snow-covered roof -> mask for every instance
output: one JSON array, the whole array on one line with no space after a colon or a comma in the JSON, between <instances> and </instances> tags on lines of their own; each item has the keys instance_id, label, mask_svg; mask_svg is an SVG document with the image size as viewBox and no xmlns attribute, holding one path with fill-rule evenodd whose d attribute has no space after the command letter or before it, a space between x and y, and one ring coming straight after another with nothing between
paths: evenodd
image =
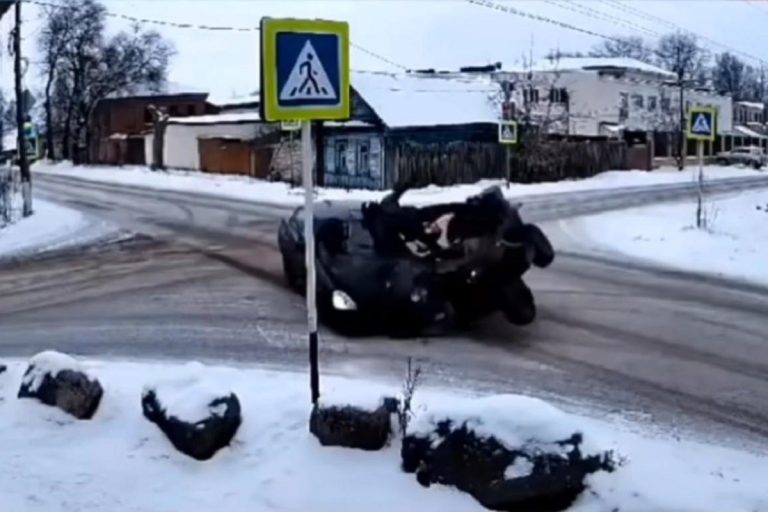
<instances>
[{"instance_id":1,"label":"snow-covered roof","mask_svg":"<svg viewBox=\"0 0 768 512\"><path fill-rule=\"evenodd\" d=\"M231 98L219 98L209 99L208 102L219 107L234 107L256 103L260 102L260 95L249 95L247 96L243 96Z\"/></svg>"},{"instance_id":2,"label":"snow-covered roof","mask_svg":"<svg viewBox=\"0 0 768 512\"><path fill-rule=\"evenodd\" d=\"M500 112L489 98L500 91L500 86L488 78L467 75L446 77L414 74L396 74L381 72L355 72L352 77L352 86L362 97L388 127L395 128L469 124L474 123L497 123Z\"/></svg>"},{"instance_id":3,"label":"snow-covered roof","mask_svg":"<svg viewBox=\"0 0 768 512\"><path fill-rule=\"evenodd\" d=\"M746 101L738 101L737 104L745 107L755 109L764 110L765 105L763 103Z\"/></svg>"},{"instance_id":4,"label":"snow-covered roof","mask_svg":"<svg viewBox=\"0 0 768 512\"><path fill-rule=\"evenodd\" d=\"M623 69L672 78L675 78L675 74L662 68L632 58L612 57L568 57L556 59L545 59L532 66L531 71L550 72L561 71L590 70L602 68L608 68Z\"/></svg>"},{"instance_id":5,"label":"snow-covered roof","mask_svg":"<svg viewBox=\"0 0 768 512\"><path fill-rule=\"evenodd\" d=\"M232 124L254 122L261 122L261 118L258 112L240 112L236 113L226 113L197 116L177 117L173 117L169 119L169 124Z\"/></svg>"},{"instance_id":6,"label":"snow-covered roof","mask_svg":"<svg viewBox=\"0 0 768 512\"><path fill-rule=\"evenodd\" d=\"M166 96L172 95L203 94L207 96L208 92L198 87L181 84L174 82L167 82L158 90L153 90L145 86L139 86L130 91L110 94L106 97L110 99L122 98L143 97Z\"/></svg>"},{"instance_id":7,"label":"snow-covered roof","mask_svg":"<svg viewBox=\"0 0 768 512\"><path fill-rule=\"evenodd\" d=\"M742 125L734 126L735 131L740 135L756 138L765 138L766 136L748 128Z\"/></svg>"}]
</instances>

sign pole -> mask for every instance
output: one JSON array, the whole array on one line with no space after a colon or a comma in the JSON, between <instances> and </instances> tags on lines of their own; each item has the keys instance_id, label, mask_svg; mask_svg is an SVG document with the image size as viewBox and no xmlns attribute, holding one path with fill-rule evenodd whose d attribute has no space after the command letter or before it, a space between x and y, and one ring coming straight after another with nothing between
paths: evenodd
<instances>
[{"instance_id":1,"label":"sign pole","mask_svg":"<svg viewBox=\"0 0 768 512\"><path fill-rule=\"evenodd\" d=\"M703 151L703 142L700 138L697 142L697 153L699 169L697 179L697 227L701 229L703 222Z\"/></svg>"},{"instance_id":2,"label":"sign pole","mask_svg":"<svg viewBox=\"0 0 768 512\"><path fill-rule=\"evenodd\" d=\"M314 161L312 148L311 121L301 121L302 168L302 178L305 196L304 209L304 230L306 266L306 300L309 342L310 385L312 403L316 404L319 397L318 339L317 332L316 283L313 193L313 167Z\"/></svg>"}]
</instances>

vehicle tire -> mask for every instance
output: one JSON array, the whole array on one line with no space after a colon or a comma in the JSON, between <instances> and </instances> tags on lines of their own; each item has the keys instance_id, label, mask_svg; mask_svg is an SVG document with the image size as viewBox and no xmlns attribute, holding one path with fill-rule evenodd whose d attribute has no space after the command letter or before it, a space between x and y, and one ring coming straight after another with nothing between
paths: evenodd
<instances>
[{"instance_id":1,"label":"vehicle tire","mask_svg":"<svg viewBox=\"0 0 768 512\"><path fill-rule=\"evenodd\" d=\"M533 224L527 224L523 226L524 230L524 234L526 242L530 243L534 248L533 264L538 267L545 268L549 266L553 261L555 257L554 250L549 240L539 227Z\"/></svg>"},{"instance_id":2,"label":"vehicle tire","mask_svg":"<svg viewBox=\"0 0 768 512\"><path fill-rule=\"evenodd\" d=\"M507 284L502 290L502 309L505 316L510 323L521 326L527 325L532 323L536 316L536 308L534 298L530 288L520 279Z\"/></svg>"},{"instance_id":3,"label":"vehicle tire","mask_svg":"<svg viewBox=\"0 0 768 512\"><path fill-rule=\"evenodd\" d=\"M762 165L762 163L758 161L753 161L752 163L752 167L757 170L761 169Z\"/></svg>"},{"instance_id":4,"label":"vehicle tire","mask_svg":"<svg viewBox=\"0 0 768 512\"><path fill-rule=\"evenodd\" d=\"M723 158L719 158L718 157L717 162L719 165L725 166L729 165L729 161L727 159Z\"/></svg>"}]
</instances>

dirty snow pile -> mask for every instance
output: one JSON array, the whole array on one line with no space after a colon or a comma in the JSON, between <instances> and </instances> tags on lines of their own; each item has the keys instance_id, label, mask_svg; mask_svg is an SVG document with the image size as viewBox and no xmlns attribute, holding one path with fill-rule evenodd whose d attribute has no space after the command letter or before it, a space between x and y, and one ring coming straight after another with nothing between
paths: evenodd
<instances>
[{"instance_id":1,"label":"dirty snow pile","mask_svg":"<svg viewBox=\"0 0 768 512\"><path fill-rule=\"evenodd\" d=\"M74 166L68 162L55 163L38 162L33 169L33 174L66 176L91 181L141 187L160 190L203 194L282 206L297 206L303 203L303 189L280 182L268 182L243 176L221 175L193 171L171 170L164 172L155 172L144 166ZM692 181L698 169L688 168L683 173L669 167L650 172L636 170L630 171L608 171L586 179L528 184L513 183L508 187L504 186L504 194L510 198L551 193L609 189L627 187L687 183ZM501 180L484 180L476 183L443 187L434 185L409 191L403 198L403 203L422 205L443 202L460 202L492 185L507 184ZM380 200L387 192L381 191L329 188L316 188L316 200L343 200L366 201ZM709 179L722 179L766 176L762 172L747 168L710 166L706 168Z\"/></svg>"},{"instance_id":2,"label":"dirty snow pile","mask_svg":"<svg viewBox=\"0 0 768 512\"><path fill-rule=\"evenodd\" d=\"M663 265L684 271L705 273L768 285L768 188L767 189L705 199L703 210L707 226L703 229L696 229L696 203L692 201L674 204L664 204L611 212L562 221L556 226L563 236L562 245L577 251L595 252L612 256L622 256Z\"/></svg>"},{"instance_id":3,"label":"dirty snow pile","mask_svg":"<svg viewBox=\"0 0 768 512\"><path fill-rule=\"evenodd\" d=\"M322 447L308 431L309 405L307 378L304 374L253 369L184 365L83 361L81 366L104 385L104 395L94 419L78 421L58 409L15 397L27 363L23 361L8 361L8 370L0 376L0 510L33 512L70 510L107 511L198 512L222 509L236 512L255 511L336 512L340 510L390 511L481 511L480 506L468 495L437 484L425 489L399 468L399 439L393 439L389 447L377 452ZM474 400L470 394L420 387L413 399L420 422L446 413L515 442L533 435L558 436L576 428L602 447L615 450L627 459L617 472L591 475L588 489L571 509L584 512L613 510L638 511L768 510L764 476L768 473L768 457L686 441L654 437L637 424L633 429L563 412L538 399L510 396ZM178 453L154 425L142 417L141 394L146 382L183 378L196 387L195 373L205 382L217 381L217 389L231 389L241 398L243 422L231 445L203 463ZM347 396L357 401L398 394L401 384L325 376L321 379L322 392L336 399ZM526 467L509 467L510 474L525 473Z\"/></svg>"}]
</instances>

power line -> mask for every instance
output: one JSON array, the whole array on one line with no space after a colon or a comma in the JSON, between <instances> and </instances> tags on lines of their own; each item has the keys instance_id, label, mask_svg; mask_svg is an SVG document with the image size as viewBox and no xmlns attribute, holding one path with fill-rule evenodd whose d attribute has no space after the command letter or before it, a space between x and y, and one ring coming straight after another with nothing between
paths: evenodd
<instances>
[{"instance_id":1,"label":"power line","mask_svg":"<svg viewBox=\"0 0 768 512\"><path fill-rule=\"evenodd\" d=\"M594 31L580 27L544 16L527 12L502 4L488 0L466 0L468 3L480 6L514 15L558 26L570 30L612 41L619 42L620 40L614 37L610 36Z\"/></svg>"},{"instance_id":2,"label":"power line","mask_svg":"<svg viewBox=\"0 0 768 512\"><path fill-rule=\"evenodd\" d=\"M562 0L563 4L559 3L554 0L545 0L549 3L557 7L581 14L591 17L597 17L604 20L613 22L635 31L643 33L645 35L653 37L661 37L660 33L653 30L633 23L629 21L603 12L588 6L569 0Z\"/></svg>"},{"instance_id":3,"label":"power line","mask_svg":"<svg viewBox=\"0 0 768 512\"><path fill-rule=\"evenodd\" d=\"M662 25L668 28L694 36L713 45L755 61L763 65L768 64L767 61L759 57L715 40L707 36L694 32L668 20L631 6L625 4L619 0L597 0L612 8L633 16Z\"/></svg>"},{"instance_id":4,"label":"power line","mask_svg":"<svg viewBox=\"0 0 768 512\"><path fill-rule=\"evenodd\" d=\"M222 26L176 22L138 17L124 14L105 11L105 15L113 18L117 18L136 23L186 29L204 30L218 32L259 32L261 27L244 27ZM406 66L385 57L354 42L350 42L350 45L360 51L383 62L406 71L410 69ZM65 8L63 5L43 0L23 0L24 2L44 7Z\"/></svg>"}]
</instances>

